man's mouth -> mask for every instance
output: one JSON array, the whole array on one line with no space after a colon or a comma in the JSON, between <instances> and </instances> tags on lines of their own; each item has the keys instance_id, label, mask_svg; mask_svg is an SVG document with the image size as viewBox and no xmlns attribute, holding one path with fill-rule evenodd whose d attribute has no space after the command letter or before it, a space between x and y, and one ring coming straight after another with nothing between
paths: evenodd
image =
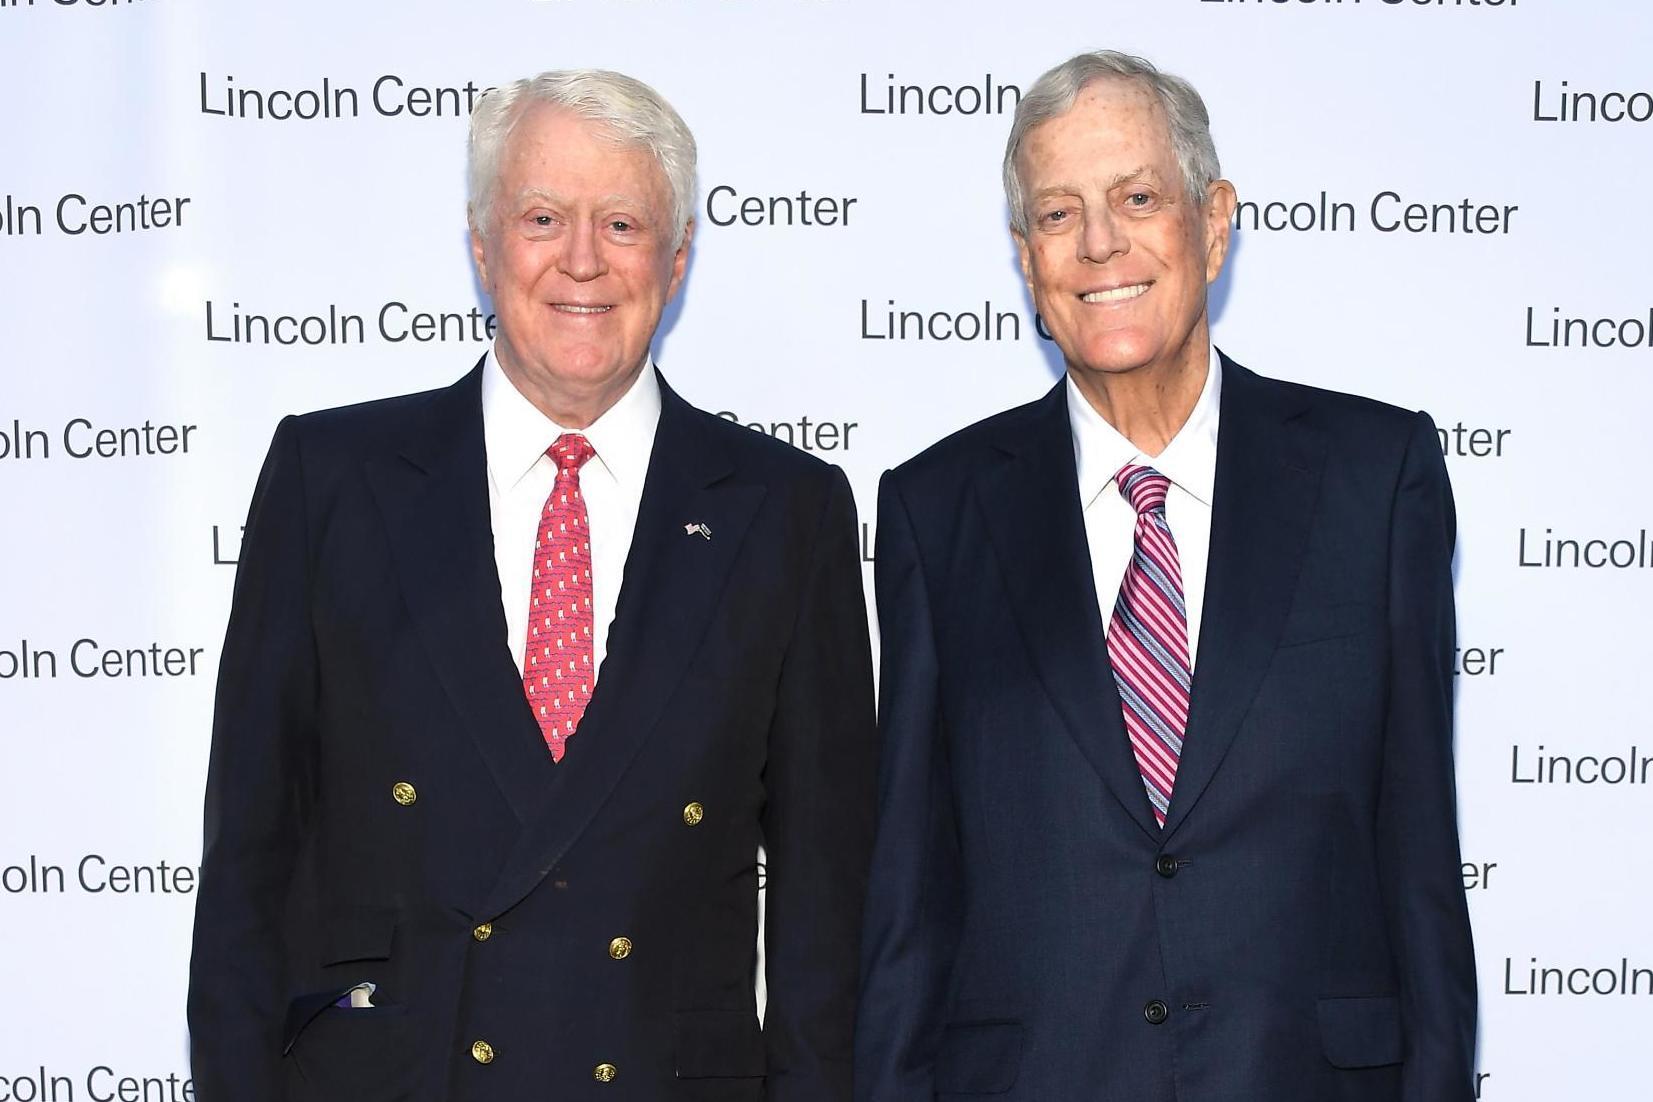
<instances>
[{"instance_id":1,"label":"man's mouth","mask_svg":"<svg viewBox=\"0 0 1653 1102\"><path fill-rule=\"evenodd\" d=\"M587 305L568 303L551 303L552 308L559 312L581 315L590 315L606 313L613 309L613 305Z\"/></svg>"},{"instance_id":2,"label":"man's mouth","mask_svg":"<svg viewBox=\"0 0 1653 1102\"><path fill-rule=\"evenodd\" d=\"M1152 285L1153 281L1138 283L1085 293L1079 296L1083 302L1091 304L1116 303L1130 300L1145 294Z\"/></svg>"}]
</instances>

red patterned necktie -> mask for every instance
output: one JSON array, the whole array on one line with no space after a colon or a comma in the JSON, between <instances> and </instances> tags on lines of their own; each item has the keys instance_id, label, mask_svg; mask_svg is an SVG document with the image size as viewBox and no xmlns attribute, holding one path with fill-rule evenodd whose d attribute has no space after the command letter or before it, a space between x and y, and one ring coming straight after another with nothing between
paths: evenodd
<instances>
[{"instance_id":1,"label":"red patterned necktie","mask_svg":"<svg viewBox=\"0 0 1653 1102\"><path fill-rule=\"evenodd\" d=\"M536 540L523 679L525 693L555 762L563 759L567 739L575 733L590 696L594 676L591 556L587 512L580 489L579 470L596 452L582 434L565 433L546 452L559 467L553 487L545 503Z\"/></svg>"},{"instance_id":2,"label":"red patterned necktie","mask_svg":"<svg viewBox=\"0 0 1653 1102\"><path fill-rule=\"evenodd\" d=\"M1165 517L1165 502L1171 480L1151 468L1127 464L1115 477L1121 494L1137 512L1132 559L1120 587L1107 637L1110 662L1121 699L1126 728L1156 820L1163 828L1176 776L1188 714L1191 682L1186 614L1177 547Z\"/></svg>"}]
</instances>

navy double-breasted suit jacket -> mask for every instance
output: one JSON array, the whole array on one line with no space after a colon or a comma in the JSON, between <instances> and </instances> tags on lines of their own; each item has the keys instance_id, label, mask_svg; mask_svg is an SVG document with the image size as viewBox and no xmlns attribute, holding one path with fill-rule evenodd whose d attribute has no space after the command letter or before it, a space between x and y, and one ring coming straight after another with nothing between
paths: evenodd
<instances>
[{"instance_id":1,"label":"navy double-breasted suit jacket","mask_svg":"<svg viewBox=\"0 0 1653 1102\"><path fill-rule=\"evenodd\" d=\"M990 1097L1017 1102L1452 1102L1471 1100L1476 992L1470 933L1460 875L1451 737L1454 513L1440 448L1430 419L1370 401L1261 378L1224 358L1209 567L1188 727L1166 827L1155 825L1123 726L1084 534L1064 388L957 434L884 477L875 563L882 637L880 823L869 892L856 1095L863 1102Z\"/></svg>"},{"instance_id":2,"label":"navy double-breasted suit jacket","mask_svg":"<svg viewBox=\"0 0 1653 1102\"><path fill-rule=\"evenodd\" d=\"M478 369L448 389L286 420L278 430L251 507L219 678L190 990L194 1077L202 1102L574 1099L842 1100L848 1097L859 918L872 826L875 756L871 672L853 500L842 472L766 437L694 409L667 388L600 680L566 758L554 765L525 699L507 643L490 523ZM767 1015L761 1032L754 997L760 843L767 849ZM357 983L377 984L371 1009L336 1004Z\"/></svg>"}]
</instances>

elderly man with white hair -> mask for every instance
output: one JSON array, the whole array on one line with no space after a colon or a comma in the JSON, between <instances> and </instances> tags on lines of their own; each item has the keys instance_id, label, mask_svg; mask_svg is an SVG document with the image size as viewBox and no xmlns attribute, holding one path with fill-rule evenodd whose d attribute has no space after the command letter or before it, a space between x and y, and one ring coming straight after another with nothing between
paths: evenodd
<instances>
[{"instance_id":1,"label":"elderly man with white hair","mask_svg":"<svg viewBox=\"0 0 1653 1102\"><path fill-rule=\"evenodd\" d=\"M882 642L880 819L869 893L856 1077L859 1102L990 1096L1009 1102L1462 1102L1474 1097L1475 969L1459 860L1452 751L1453 505L1435 429L1427 415L1256 375L1213 347L1206 292L1225 262L1237 195L1220 173L1205 106L1192 86L1137 57L1106 51L1079 55L1044 74L1020 101L1003 160L1011 229L1032 298L1065 360L1065 377L1042 398L967 428L885 475L880 496L876 576Z\"/></svg>"},{"instance_id":2,"label":"elderly man with white hair","mask_svg":"<svg viewBox=\"0 0 1653 1102\"><path fill-rule=\"evenodd\" d=\"M771 1101L847 1099L860 911L870 839L875 759L871 675L853 501L842 471L693 407L666 385L649 352L664 307L682 284L693 227L696 143L674 110L651 88L618 73L573 70L517 81L482 98L471 119L469 211L475 266L498 314L498 340L472 371L449 388L283 420L254 494L220 669L189 1000L196 1093L203 1102L486 1102L583 1097ZM766 1017L760 1026L755 996L760 846L767 852Z\"/></svg>"}]
</instances>

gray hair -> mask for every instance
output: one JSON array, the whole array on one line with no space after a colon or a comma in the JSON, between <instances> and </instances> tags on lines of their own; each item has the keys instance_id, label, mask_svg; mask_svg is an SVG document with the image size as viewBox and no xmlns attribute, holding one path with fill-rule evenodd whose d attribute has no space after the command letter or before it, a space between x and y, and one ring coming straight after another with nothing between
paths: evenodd
<instances>
[{"instance_id":1,"label":"gray hair","mask_svg":"<svg viewBox=\"0 0 1653 1102\"><path fill-rule=\"evenodd\" d=\"M652 88L634 78L607 69L554 70L499 86L480 97L471 114L467 164L468 186L467 214L472 229L481 231L491 219L502 154L512 129L528 108L536 104L556 105L609 130L620 144L647 150L659 166L670 188L674 249L681 244L696 201L696 144L692 133L672 106Z\"/></svg>"},{"instance_id":2,"label":"gray hair","mask_svg":"<svg viewBox=\"0 0 1653 1102\"><path fill-rule=\"evenodd\" d=\"M1117 51L1107 50L1080 54L1047 71L1031 86L1018 103L1008 139L1003 166L1003 179L1013 227L1018 233L1027 233L1025 198L1017 164L1018 153L1028 134L1037 126L1068 112L1086 87L1101 79L1122 79L1135 82L1152 93L1167 117L1170 139L1187 194L1199 207L1204 205L1209 185L1220 178L1220 165L1210 130L1209 114L1198 92L1185 79L1159 71L1150 61Z\"/></svg>"}]
</instances>

